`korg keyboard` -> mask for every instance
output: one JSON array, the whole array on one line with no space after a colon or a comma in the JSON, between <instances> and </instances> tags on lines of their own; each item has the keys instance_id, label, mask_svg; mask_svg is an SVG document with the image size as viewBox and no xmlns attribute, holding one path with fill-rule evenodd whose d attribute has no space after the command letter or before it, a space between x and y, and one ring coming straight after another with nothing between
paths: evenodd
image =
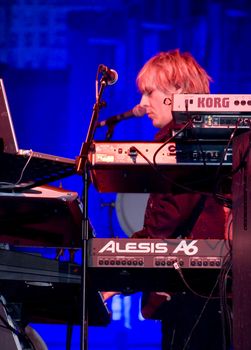
<instances>
[{"instance_id":1,"label":"korg keyboard","mask_svg":"<svg viewBox=\"0 0 251 350\"><path fill-rule=\"evenodd\" d=\"M176 123L185 123L189 117L196 117L192 119L196 122L201 122L201 126L214 127L234 127L238 121L241 127L250 127L251 111L251 95L231 94L174 94L172 100L172 113ZM205 117L202 115L208 115Z\"/></svg>"}]
</instances>

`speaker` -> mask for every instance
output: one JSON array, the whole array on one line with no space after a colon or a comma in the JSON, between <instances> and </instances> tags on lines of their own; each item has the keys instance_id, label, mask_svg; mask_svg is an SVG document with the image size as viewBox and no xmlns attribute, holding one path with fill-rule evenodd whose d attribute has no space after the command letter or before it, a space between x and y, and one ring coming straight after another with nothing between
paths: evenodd
<instances>
[{"instance_id":1,"label":"speaker","mask_svg":"<svg viewBox=\"0 0 251 350\"><path fill-rule=\"evenodd\" d=\"M251 154L250 150L251 140L251 132L247 132L233 139L233 178L232 185L233 207L233 253L232 257L233 267L233 338L235 350L242 350L251 349L251 319L251 230Z\"/></svg>"}]
</instances>

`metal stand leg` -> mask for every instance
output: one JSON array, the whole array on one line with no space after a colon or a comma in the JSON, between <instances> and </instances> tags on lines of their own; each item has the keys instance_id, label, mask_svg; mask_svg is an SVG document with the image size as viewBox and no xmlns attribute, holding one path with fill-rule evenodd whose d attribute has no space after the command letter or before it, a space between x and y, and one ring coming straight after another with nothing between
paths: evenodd
<instances>
[{"instance_id":1,"label":"metal stand leg","mask_svg":"<svg viewBox=\"0 0 251 350\"><path fill-rule=\"evenodd\" d=\"M1 299L0 306L0 338L1 350L22 350L23 348L18 337L11 329L11 328L15 329L15 327L12 319L10 315L8 315L6 307L6 302L3 296L1 294L0 301Z\"/></svg>"}]
</instances>

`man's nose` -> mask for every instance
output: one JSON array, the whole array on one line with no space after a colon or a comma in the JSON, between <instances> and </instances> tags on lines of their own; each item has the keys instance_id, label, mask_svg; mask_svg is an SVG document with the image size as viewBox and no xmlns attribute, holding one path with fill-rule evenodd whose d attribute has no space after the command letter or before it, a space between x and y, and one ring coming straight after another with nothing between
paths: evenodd
<instances>
[{"instance_id":1,"label":"man's nose","mask_svg":"<svg viewBox=\"0 0 251 350\"><path fill-rule=\"evenodd\" d=\"M146 95L142 95L140 102L140 106L144 107L144 108L148 106L149 105L148 101L148 97Z\"/></svg>"}]
</instances>

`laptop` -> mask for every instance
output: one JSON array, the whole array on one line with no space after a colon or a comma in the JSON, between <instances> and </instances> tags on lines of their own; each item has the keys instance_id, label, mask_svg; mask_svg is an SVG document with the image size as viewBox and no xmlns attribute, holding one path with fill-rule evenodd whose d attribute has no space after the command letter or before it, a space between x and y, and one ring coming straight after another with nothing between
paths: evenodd
<instances>
[{"instance_id":1,"label":"laptop","mask_svg":"<svg viewBox=\"0 0 251 350\"><path fill-rule=\"evenodd\" d=\"M8 103L5 89L3 80L1 78L0 81L0 130L1 148L1 152L3 152L13 154L17 154L18 152L18 146L17 142L10 112Z\"/></svg>"},{"instance_id":2,"label":"laptop","mask_svg":"<svg viewBox=\"0 0 251 350\"><path fill-rule=\"evenodd\" d=\"M6 92L3 79L0 79L0 163L0 191L11 191L18 192L37 186L44 185L68 176L74 175L76 172L76 161L71 159L29 150L19 149L14 127L7 98Z\"/></svg>"}]
</instances>

